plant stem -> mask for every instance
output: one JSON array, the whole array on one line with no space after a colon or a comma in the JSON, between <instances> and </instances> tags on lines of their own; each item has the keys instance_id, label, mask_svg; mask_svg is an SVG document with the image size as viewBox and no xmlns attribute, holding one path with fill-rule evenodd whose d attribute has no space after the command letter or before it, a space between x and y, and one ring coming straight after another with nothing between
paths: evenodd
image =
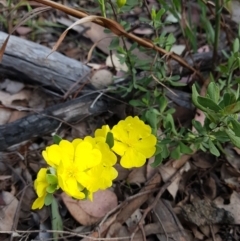
<instances>
[{"instance_id":1,"label":"plant stem","mask_svg":"<svg viewBox=\"0 0 240 241\"><path fill-rule=\"evenodd\" d=\"M217 64L216 61L217 63L218 51L218 46L220 31L220 27L221 21L220 23L221 14L221 10L220 1L222 0L215 0L215 36L214 43L213 56L212 61L213 59L213 67L212 65L213 71L214 71Z\"/></svg>"}]
</instances>

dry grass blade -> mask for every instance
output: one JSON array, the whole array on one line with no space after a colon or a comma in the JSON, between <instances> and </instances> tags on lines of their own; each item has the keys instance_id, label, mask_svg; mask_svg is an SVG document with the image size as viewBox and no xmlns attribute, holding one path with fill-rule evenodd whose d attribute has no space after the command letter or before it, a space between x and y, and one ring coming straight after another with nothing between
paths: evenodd
<instances>
[{"instance_id":1,"label":"dry grass blade","mask_svg":"<svg viewBox=\"0 0 240 241\"><path fill-rule=\"evenodd\" d=\"M9 39L10 35L9 35L4 42L0 50L0 63L1 63L3 56L4 53Z\"/></svg>"},{"instance_id":2,"label":"dry grass blade","mask_svg":"<svg viewBox=\"0 0 240 241\"><path fill-rule=\"evenodd\" d=\"M59 38L57 42L53 47L51 52L48 56L51 54L55 51L56 51L59 46L65 37L69 30L73 28L74 26L82 24L87 22L91 22L99 18L99 16L97 16L91 15L93 16L88 16L76 21L77 22L75 22L64 31Z\"/></svg>"},{"instance_id":3,"label":"dry grass blade","mask_svg":"<svg viewBox=\"0 0 240 241\"><path fill-rule=\"evenodd\" d=\"M108 38L113 38L111 37L106 37L102 39L101 39L95 43L93 44L88 53L86 63L85 64L89 63L89 62L91 59L93 51L97 46L99 43L100 42L105 39Z\"/></svg>"}]
</instances>

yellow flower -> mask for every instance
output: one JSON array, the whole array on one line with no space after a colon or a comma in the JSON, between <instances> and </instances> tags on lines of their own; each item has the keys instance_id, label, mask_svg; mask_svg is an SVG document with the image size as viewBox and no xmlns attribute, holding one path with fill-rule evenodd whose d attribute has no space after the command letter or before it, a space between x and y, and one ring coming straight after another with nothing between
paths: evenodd
<instances>
[{"instance_id":1,"label":"yellow flower","mask_svg":"<svg viewBox=\"0 0 240 241\"><path fill-rule=\"evenodd\" d=\"M157 140L155 136L151 132L151 126L147 125L137 117L133 117L129 116L124 120L120 121L118 124L113 127L112 131L114 138L114 146L111 148L114 152L121 156L120 164L125 168L140 167L144 165L146 161L146 159L150 157L155 153Z\"/></svg>"},{"instance_id":2,"label":"yellow flower","mask_svg":"<svg viewBox=\"0 0 240 241\"><path fill-rule=\"evenodd\" d=\"M59 145L61 147L61 151L62 155L60 163L57 169L57 173L59 180L59 185L62 189L64 191L69 195L75 198L80 199L84 199L85 197L83 190L86 186L84 186L86 177L86 172L90 169L100 164L102 159L102 155L100 151L96 148L89 142L81 139L77 139L72 142L66 141L61 141Z\"/></svg>"},{"instance_id":3,"label":"yellow flower","mask_svg":"<svg viewBox=\"0 0 240 241\"><path fill-rule=\"evenodd\" d=\"M103 125L101 129L97 129L94 134L96 135L94 135L97 141L100 142L100 141L105 142L106 140L107 133L110 132L110 129L108 125Z\"/></svg>"},{"instance_id":4,"label":"yellow flower","mask_svg":"<svg viewBox=\"0 0 240 241\"><path fill-rule=\"evenodd\" d=\"M82 177L82 183L84 187L92 193L93 193L99 190L99 189L104 190L112 186L112 182L118 175L118 173L114 167L105 167L101 164L97 166L90 169L84 173L84 177Z\"/></svg>"},{"instance_id":5,"label":"yellow flower","mask_svg":"<svg viewBox=\"0 0 240 241\"><path fill-rule=\"evenodd\" d=\"M86 141L92 144L93 147L99 149L102 155L101 165L102 164L104 166L111 166L115 165L117 161L117 159L116 155L112 152L107 143L98 137L92 138L94 137L88 136L84 138L84 141Z\"/></svg>"},{"instance_id":6,"label":"yellow flower","mask_svg":"<svg viewBox=\"0 0 240 241\"><path fill-rule=\"evenodd\" d=\"M111 151L107 143L103 142L103 139L96 138L90 137L92 136L88 136L84 138L84 141L91 143L94 149L95 148L96 148L101 152L102 156L100 164L92 168L87 170L83 175L82 173L81 184L85 187L86 187L88 191L92 193L95 192L100 189L104 190L105 189L111 186L112 186L112 180L116 178L118 174L115 168L111 167L116 164L117 160L117 158L115 154Z\"/></svg>"},{"instance_id":7,"label":"yellow flower","mask_svg":"<svg viewBox=\"0 0 240 241\"><path fill-rule=\"evenodd\" d=\"M49 185L46 178L47 172L47 168L41 168L39 172L38 173L37 178L34 182L34 188L36 191L38 197L34 202L32 206L32 209L37 209L37 208L41 209L43 207L45 198L47 194L47 193L46 189Z\"/></svg>"}]
</instances>

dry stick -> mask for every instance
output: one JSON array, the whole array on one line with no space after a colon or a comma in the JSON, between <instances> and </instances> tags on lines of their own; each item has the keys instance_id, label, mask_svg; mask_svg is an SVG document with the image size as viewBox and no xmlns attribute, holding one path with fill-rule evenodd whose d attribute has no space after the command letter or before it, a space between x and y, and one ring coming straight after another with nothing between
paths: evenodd
<instances>
[{"instance_id":1,"label":"dry stick","mask_svg":"<svg viewBox=\"0 0 240 241\"><path fill-rule=\"evenodd\" d=\"M125 240L130 238L130 236L121 237L107 238L101 238L89 237L85 235L73 232L68 231L50 230L32 230L28 231L24 230L16 230L14 231L0 231L0 234L12 234L16 233L20 234L35 233L43 232L44 233L55 233L71 235L75 235L77 237L86 238L90 240L99 241L105 240L108 241L114 240L116 241L121 240Z\"/></svg>"},{"instance_id":2,"label":"dry stick","mask_svg":"<svg viewBox=\"0 0 240 241\"><path fill-rule=\"evenodd\" d=\"M131 33L126 32L121 25L116 22L116 21L102 17L98 17L98 18L92 21L93 22L110 30L115 34L119 36L122 36L132 40L133 41L144 47L153 49L163 55L169 56L176 61L180 63L183 67L187 68L198 75L197 76L202 80L203 79L202 75L195 69L191 66L183 59L178 55L173 53L170 53L164 49L161 48L157 46L150 40L141 38ZM34 0L37 2L44 4L53 8L64 12L65 13L78 18L83 18L89 16L87 13L77 10L49 0Z\"/></svg>"},{"instance_id":3,"label":"dry stick","mask_svg":"<svg viewBox=\"0 0 240 241\"><path fill-rule=\"evenodd\" d=\"M159 222L162 227L164 233L166 237L166 241L170 240L169 239L168 233L167 233L165 228L157 212L154 211L155 214Z\"/></svg>"}]
</instances>

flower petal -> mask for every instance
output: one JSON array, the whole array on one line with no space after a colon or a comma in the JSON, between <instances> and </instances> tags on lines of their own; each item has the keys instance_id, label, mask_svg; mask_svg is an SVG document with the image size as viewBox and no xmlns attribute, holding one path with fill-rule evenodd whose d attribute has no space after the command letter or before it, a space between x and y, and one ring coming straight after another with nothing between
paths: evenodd
<instances>
[{"instance_id":1,"label":"flower petal","mask_svg":"<svg viewBox=\"0 0 240 241\"><path fill-rule=\"evenodd\" d=\"M153 135L151 135L147 137L142 139L135 143L134 144L133 148L137 151L141 153L147 158L151 157L155 153L156 149L157 138Z\"/></svg>"},{"instance_id":2,"label":"flower petal","mask_svg":"<svg viewBox=\"0 0 240 241\"><path fill-rule=\"evenodd\" d=\"M32 209L34 210L35 209L41 209L44 205L44 203L46 195L45 195L41 197L39 197L37 198L32 205Z\"/></svg>"},{"instance_id":3,"label":"flower petal","mask_svg":"<svg viewBox=\"0 0 240 241\"><path fill-rule=\"evenodd\" d=\"M140 167L144 165L146 161L146 157L142 154L139 152L138 152L132 148L128 148L124 155L122 157L120 161L121 166L125 168Z\"/></svg>"},{"instance_id":4,"label":"flower petal","mask_svg":"<svg viewBox=\"0 0 240 241\"><path fill-rule=\"evenodd\" d=\"M105 142L107 134L110 130L109 126L107 125L103 125L101 129L97 129L95 132L95 137L101 137L104 142Z\"/></svg>"},{"instance_id":5,"label":"flower petal","mask_svg":"<svg viewBox=\"0 0 240 241\"><path fill-rule=\"evenodd\" d=\"M107 166L111 166L115 165L117 161L117 159L116 155L112 152L107 143L103 142L98 142L96 146L100 151L102 155L102 165Z\"/></svg>"},{"instance_id":6,"label":"flower petal","mask_svg":"<svg viewBox=\"0 0 240 241\"><path fill-rule=\"evenodd\" d=\"M72 143L66 140L62 140L59 144L59 147L61 151L61 158L63 161L63 162L67 161L65 162L70 162L74 160L74 147Z\"/></svg>"},{"instance_id":7,"label":"flower petal","mask_svg":"<svg viewBox=\"0 0 240 241\"><path fill-rule=\"evenodd\" d=\"M123 156L127 149L128 149L128 145L122 142L115 140L114 141L114 147L113 145L112 150L116 153L121 156Z\"/></svg>"},{"instance_id":8,"label":"flower petal","mask_svg":"<svg viewBox=\"0 0 240 241\"><path fill-rule=\"evenodd\" d=\"M49 165L53 167L57 167L59 164L61 160L61 150L59 146L55 144L51 145L51 146L46 148L46 150L42 152L43 157L47 163Z\"/></svg>"}]
</instances>

